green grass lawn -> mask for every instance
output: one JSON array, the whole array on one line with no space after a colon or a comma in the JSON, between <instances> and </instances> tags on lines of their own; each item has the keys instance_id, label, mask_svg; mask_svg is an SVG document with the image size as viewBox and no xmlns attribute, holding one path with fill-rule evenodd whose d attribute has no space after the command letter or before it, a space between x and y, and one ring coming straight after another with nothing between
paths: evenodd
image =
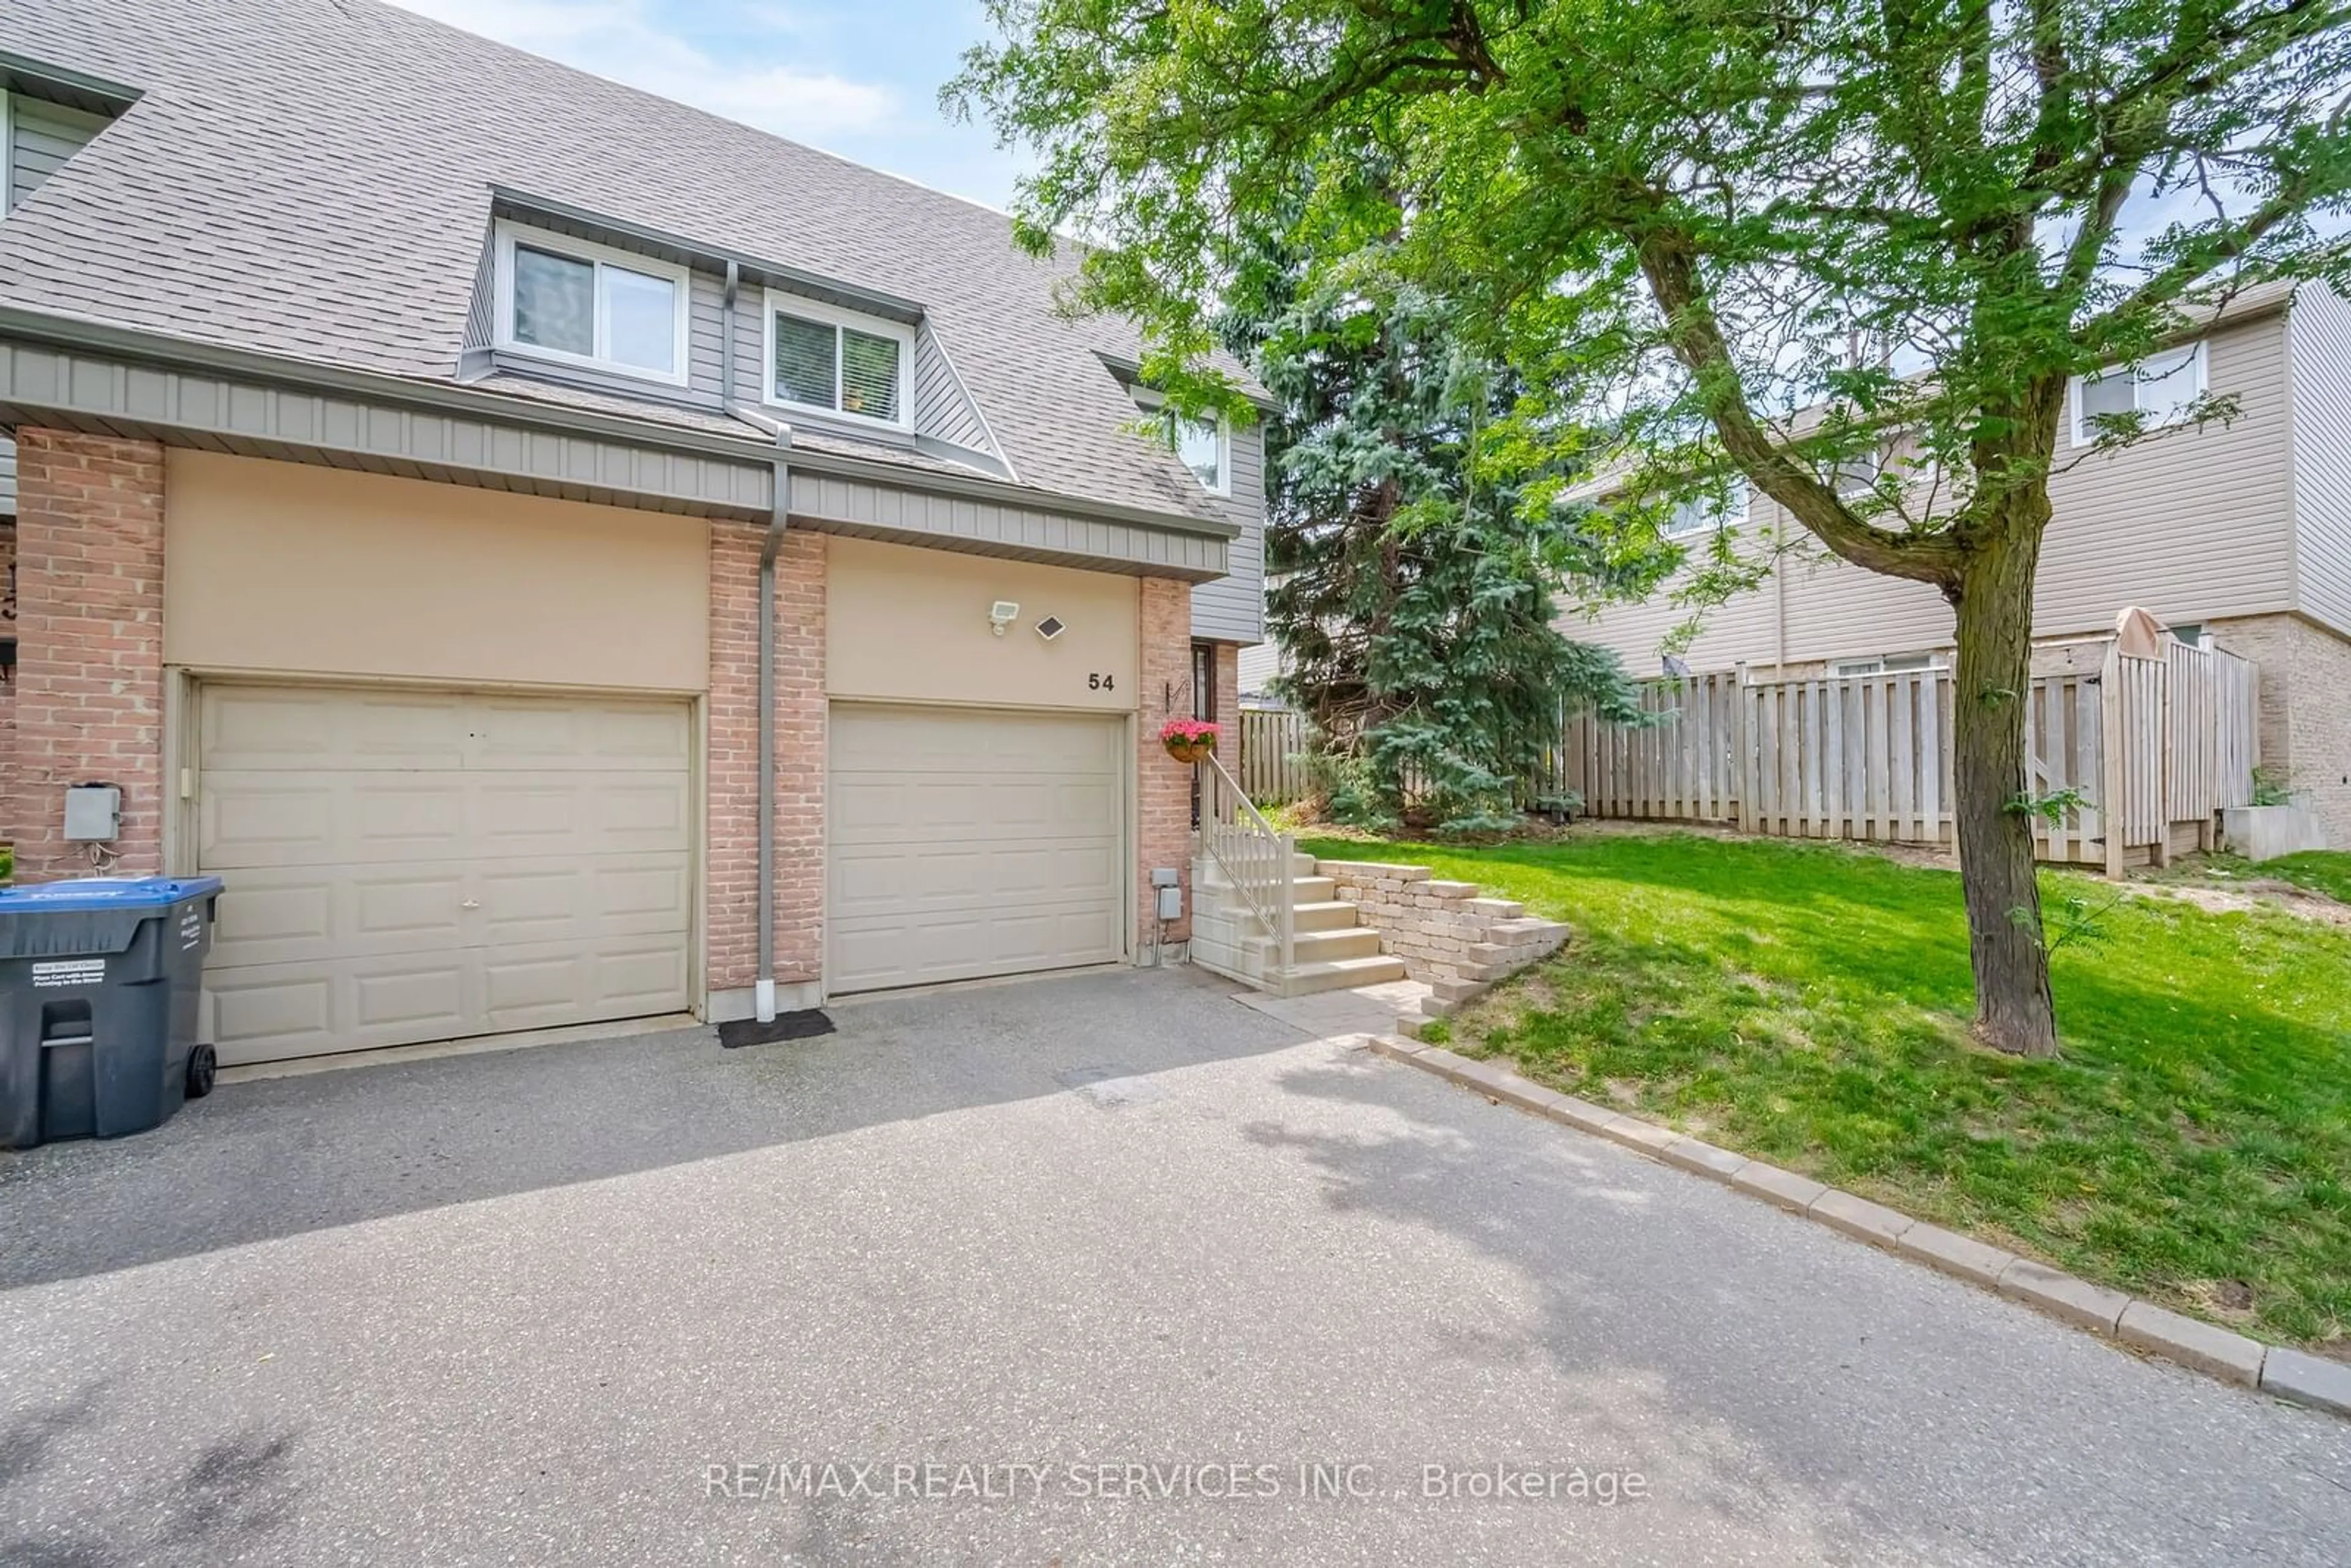
<instances>
[{"instance_id":1,"label":"green grass lawn","mask_svg":"<svg viewBox=\"0 0 2351 1568\"><path fill-rule=\"evenodd\" d=\"M1484 849L1309 840L1300 846L1330 858L1407 860L1499 892L1575 928L1563 953L1497 990L1455 1022L1454 1050L1510 1057L1534 1077L1587 1099L1614 1103L2132 1291L2274 1339L2351 1355L2351 931L2268 911L2215 914L2168 898L2126 897L2085 876L2045 874L2044 898L2053 911L2074 897L2100 909L2093 936L2063 943L2052 958L2064 1055L2053 1063L2009 1060L1970 1046L1968 947L1957 874L1826 846L1698 837L1594 835Z\"/></svg>"}]
</instances>

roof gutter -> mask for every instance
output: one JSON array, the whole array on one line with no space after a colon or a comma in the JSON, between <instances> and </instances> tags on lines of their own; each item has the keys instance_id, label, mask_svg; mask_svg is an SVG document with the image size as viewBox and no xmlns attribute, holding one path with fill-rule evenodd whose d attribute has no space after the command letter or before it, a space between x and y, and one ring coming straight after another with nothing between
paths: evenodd
<instances>
[{"instance_id":1,"label":"roof gutter","mask_svg":"<svg viewBox=\"0 0 2351 1568\"><path fill-rule=\"evenodd\" d=\"M777 422L730 397L724 411L752 428L740 437L480 390L475 387L315 362L0 304L0 336L266 382L270 384L500 422L508 424L751 462L768 460L773 443L758 437L784 428ZM882 461L803 449L799 465L810 471L1019 507L1049 508L1089 518L1228 539L1238 536L1238 527L1221 519L1087 499L988 478L906 468Z\"/></svg>"},{"instance_id":2,"label":"roof gutter","mask_svg":"<svg viewBox=\"0 0 2351 1568\"><path fill-rule=\"evenodd\" d=\"M775 852L776 566L789 523L790 428L737 403L736 363L737 316L740 273L737 261L726 262L722 327L722 405L728 413L770 433L775 445L772 508L758 566L758 771L756 896L758 958L755 984L755 1020L768 1023L778 1016L774 928Z\"/></svg>"}]
</instances>

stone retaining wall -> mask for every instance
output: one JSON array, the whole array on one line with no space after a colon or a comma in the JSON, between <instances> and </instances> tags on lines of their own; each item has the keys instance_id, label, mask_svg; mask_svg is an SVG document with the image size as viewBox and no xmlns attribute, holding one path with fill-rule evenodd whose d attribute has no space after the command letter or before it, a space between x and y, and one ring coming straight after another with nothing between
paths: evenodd
<instances>
[{"instance_id":1,"label":"stone retaining wall","mask_svg":"<svg viewBox=\"0 0 2351 1568\"><path fill-rule=\"evenodd\" d=\"M1335 883L1337 898L1358 904L1360 923L1381 931L1383 951L1403 959L1409 977L1429 984L1446 1011L1501 978L1557 951L1570 934L1565 924L1528 916L1517 902L1485 895L1475 883L1435 879L1426 866L1324 860L1317 862L1317 873Z\"/></svg>"}]
</instances>

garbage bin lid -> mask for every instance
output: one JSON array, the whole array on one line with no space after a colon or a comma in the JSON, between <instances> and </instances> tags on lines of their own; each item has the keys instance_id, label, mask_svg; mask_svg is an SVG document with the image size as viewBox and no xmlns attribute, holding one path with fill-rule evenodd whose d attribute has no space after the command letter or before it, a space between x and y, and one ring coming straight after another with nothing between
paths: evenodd
<instances>
[{"instance_id":1,"label":"garbage bin lid","mask_svg":"<svg viewBox=\"0 0 2351 1568\"><path fill-rule=\"evenodd\" d=\"M91 910L161 907L221 892L224 885L219 877L204 876L183 878L153 877L69 879L0 889L0 913Z\"/></svg>"}]
</instances>

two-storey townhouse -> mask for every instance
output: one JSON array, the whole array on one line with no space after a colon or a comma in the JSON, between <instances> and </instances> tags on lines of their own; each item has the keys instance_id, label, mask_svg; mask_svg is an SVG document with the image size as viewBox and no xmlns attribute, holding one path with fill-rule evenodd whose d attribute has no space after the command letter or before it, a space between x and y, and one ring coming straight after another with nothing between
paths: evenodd
<instances>
[{"instance_id":1,"label":"two-storey townhouse","mask_svg":"<svg viewBox=\"0 0 2351 1568\"><path fill-rule=\"evenodd\" d=\"M1262 444L1247 421L1145 434L1130 328L1060 317L1053 290L1069 267L1017 250L1005 215L366 0L222 0L203 7L25 0L0 41L9 182L0 228L0 423L9 430L14 677L0 703L0 785L20 879L89 872L216 873L227 879L206 1001L223 1061L247 1061L687 1011L722 1021L852 992L1137 959L1186 925L1156 918L1153 871L1188 876L1191 778L1155 741L1165 716L1234 702L1237 648L1258 639ZM120 789L120 822L95 841L65 836L66 790L96 780Z\"/></svg>"},{"instance_id":2,"label":"two-storey townhouse","mask_svg":"<svg viewBox=\"0 0 2351 1568\"><path fill-rule=\"evenodd\" d=\"M2351 303L2317 286L2248 289L2201 335L2139 368L2074 385L2052 485L2053 510L2036 591L2035 634L2051 643L2110 632L2124 608L2143 607L2188 640L2209 640L2258 664L2262 759L2323 818L2335 842L2351 847ZM1698 634L1681 657L1694 673L1745 667L1758 677L1864 673L1948 662L1953 632L1951 609L1932 588L1869 572L1828 556L1769 497L1738 490L1729 507L1690 506L1677 519L1693 545L1711 529L1730 525L1757 559L1791 546L1760 587L1705 613ZM1667 638L1690 620L1668 584L1646 602L1562 616L1562 630L1616 650L1635 672L1657 672ZM2157 419L2207 392L2236 401L2234 419L2165 429L2128 447L2092 453L2096 411L2137 406Z\"/></svg>"}]
</instances>

